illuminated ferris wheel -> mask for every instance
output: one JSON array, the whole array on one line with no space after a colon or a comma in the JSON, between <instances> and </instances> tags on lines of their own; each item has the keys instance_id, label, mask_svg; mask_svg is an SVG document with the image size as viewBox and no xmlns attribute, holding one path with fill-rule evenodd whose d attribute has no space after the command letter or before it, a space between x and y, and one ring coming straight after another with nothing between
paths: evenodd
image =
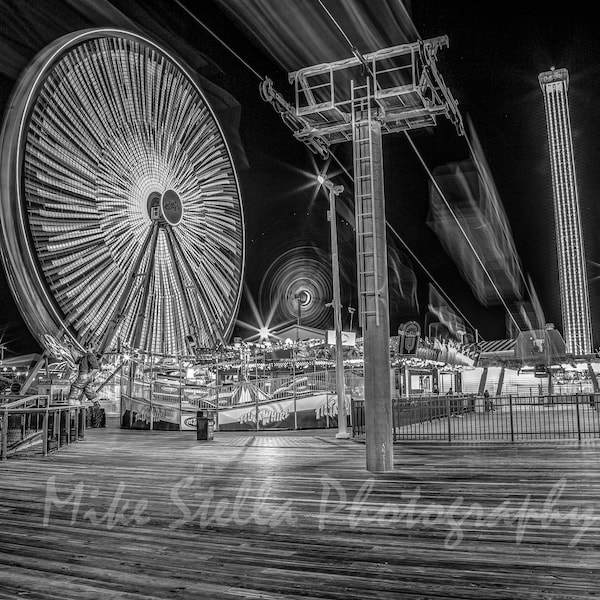
<instances>
[{"instance_id":1,"label":"illuminated ferris wheel","mask_svg":"<svg viewBox=\"0 0 600 600\"><path fill-rule=\"evenodd\" d=\"M4 123L1 152L2 255L10 286L28 327L36 338L63 333L81 342L95 337L106 351L120 342L146 352L173 355L189 354L188 342L211 347L229 337L239 308L244 264L244 226L240 192L232 157L219 124L192 72L169 52L141 35L113 29L94 29L73 33L54 42L33 61L16 87Z\"/></svg>"}]
</instances>

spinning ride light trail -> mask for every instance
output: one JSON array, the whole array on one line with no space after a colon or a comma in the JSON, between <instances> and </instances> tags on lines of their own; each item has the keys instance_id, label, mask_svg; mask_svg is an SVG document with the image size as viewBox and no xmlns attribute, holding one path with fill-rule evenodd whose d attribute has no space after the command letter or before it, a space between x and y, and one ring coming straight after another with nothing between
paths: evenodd
<instances>
[{"instance_id":1,"label":"spinning ride light trail","mask_svg":"<svg viewBox=\"0 0 600 600\"><path fill-rule=\"evenodd\" d=\"M240 193L233 161L219 124L193 73L177 58L146 37L126 31L101 28L72 33L56 41L40 53L17 84L5 121L2 137L2 175L1 194L3 241L2 254L10 285L28 327L43 342L44 334L57 335L64 330L74 340L101 339L104 352L116 346L117 340L142 351L166 355L187 355L186 337L192 335L200 346L209 347L221 342L231 334L240 300L244 258L244 227Z\"/></svg>"},{"instance_id":2,"label":"spinning ride light trail","mask_svg":"<svg viewBox=\"0 0 600 600\"><path fill-rule=\"evenodd\" d=\"M330 312L325 305L331 300L333 292L330 268L327 264L328 258L325 252L316 247L304 245L291 249L278 256L264 273L259 290L259 305L262 313L266 314L270 307L275 307L271 324L280 324L296 322L298 313L298 298L301 298L301 306L302 324L321 329L326 329L331 319Z\"/></svg>"}]
</instances>

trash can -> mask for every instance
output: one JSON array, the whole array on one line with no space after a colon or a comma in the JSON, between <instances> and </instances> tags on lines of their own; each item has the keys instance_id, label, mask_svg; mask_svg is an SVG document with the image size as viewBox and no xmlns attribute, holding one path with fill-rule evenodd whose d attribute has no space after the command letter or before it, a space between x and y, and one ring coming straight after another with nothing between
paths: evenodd
<instances>
[{"instance_id":1,"label":"trash can","mask_svg":"<svg viewBox=\"0 0 600 600\"><path fill-rule=\"evenodd\" d=\"M208 417L207 413L203 411L197 411L196 422L197 440L202 441L209 441L213 440L214 436L214 421Z\"/></svg>"}]
</instances>

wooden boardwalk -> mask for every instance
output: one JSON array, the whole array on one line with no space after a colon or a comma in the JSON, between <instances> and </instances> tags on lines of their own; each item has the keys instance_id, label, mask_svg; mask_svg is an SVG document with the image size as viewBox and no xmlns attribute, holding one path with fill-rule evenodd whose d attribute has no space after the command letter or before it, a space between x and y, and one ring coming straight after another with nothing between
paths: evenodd
<instances>
[{"instance_id":1,"label":"wooden boardwalk","mask_svg":"<svg viewBox=\"0 0 600 600\"><path fill-rule=\"evenodd\" d=\"M374 599L555 599L599 597L600 589L600 444L595 440L511 443L405 442L395 445L395 472L382 474L365 472L365 446L352 440L336 440L332 432L300 432L296 434L217 433L211 442L196 442L195 432L140 432L112 428L87 430L85 439L45 458L30 454L0 463L0 598L75 599Z\"/></svg>"}]
</instances>

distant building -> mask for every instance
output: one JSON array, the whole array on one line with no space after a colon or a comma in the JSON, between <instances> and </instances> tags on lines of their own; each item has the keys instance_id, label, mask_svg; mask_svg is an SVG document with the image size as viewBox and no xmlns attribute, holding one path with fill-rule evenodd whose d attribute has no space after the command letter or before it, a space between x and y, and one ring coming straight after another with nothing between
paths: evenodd
<instances>
[{"instance_id":1,"label":"distant building","mask_svg":"<svg viewBox=\"0 0 600 600\"><path fill-rule=\"evenodd\" d=\"M551 166L554 206L556 243L557 247L563 335L567 353L579 355L592 353L592 336L587 275L573 154L571 127L567 95L569 79L567 69L553 69L539 74L539 82L544 96Z\"/></svg>"}]
</instances>

